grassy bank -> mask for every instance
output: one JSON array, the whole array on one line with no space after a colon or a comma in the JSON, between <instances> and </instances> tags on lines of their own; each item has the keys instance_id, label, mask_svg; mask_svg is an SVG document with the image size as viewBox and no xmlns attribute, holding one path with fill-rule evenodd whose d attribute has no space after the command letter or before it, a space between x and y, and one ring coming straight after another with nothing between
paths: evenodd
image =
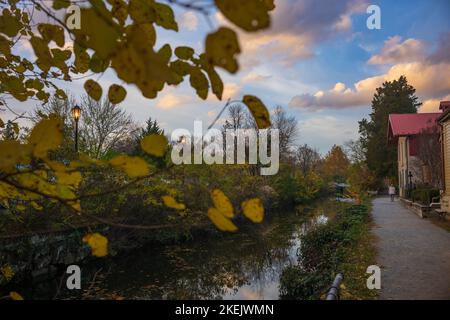
<instances>
[{"instance_id":1,"label":"grassy bank","mask_svg":"<svg viewBox=\"0 0 450 320\"><path fill-rule=\"evenodd\" d=\"M370 232L370 204L356 205L343 204L337 213L335 219L324 225L319 225L302 237L301 253L298 265L288 267L282 274L280 285L280 294L283 299L322 299L324 295L338 272L343 272L345 277L341 290L341 299L372 299L376 297L376 292L366 289L366 280L369 275L365 273L368 266L374 264L375 258L374 240Z\"/></svg>"}]
</instances>

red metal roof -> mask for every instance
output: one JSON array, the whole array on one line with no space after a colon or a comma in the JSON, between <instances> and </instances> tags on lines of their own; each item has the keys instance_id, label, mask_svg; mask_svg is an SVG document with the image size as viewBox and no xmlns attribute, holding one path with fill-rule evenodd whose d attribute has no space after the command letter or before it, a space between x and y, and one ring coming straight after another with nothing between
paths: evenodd
<instances>
[{"instance_id":1,"label":"red metal roof","mask_svg":"<svg viewBox=\"0 0 450 320\"><path fill-rule=\"evenodd\" d=\"M410 114L389 114L389 136L394 137L419 134L423 130L434 126L437 124L437 120L443 113L414 113Z\"/></svg>"}]
</instances>

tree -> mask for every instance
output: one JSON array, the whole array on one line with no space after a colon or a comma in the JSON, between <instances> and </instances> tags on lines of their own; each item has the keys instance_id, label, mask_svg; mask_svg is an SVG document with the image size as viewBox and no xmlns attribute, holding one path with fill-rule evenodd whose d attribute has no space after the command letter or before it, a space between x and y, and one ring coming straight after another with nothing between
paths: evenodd
<instances>
[{"instance_id":1,"label":"tree","mask_svg":"<svg viewBox=\"0 0 450 320\"><path fill-rule=\"evenodd\" d=\"M0 130L1 138L3 140L17 140L19 137L19 131L20 129L17 123L10 120L8 120L4 126L4 128Z\"/></svg>"},{"instance_id":2,"label":"tree","mask_svg":"<svg viewBox=\"0 0 450 320\"><path fill-rule=\"evenodd\" d=\"M279 131L280 154L285 156L290 152L290 148L294 142L297 137L298 133L298 124L297 119L293 116L288 116L286 112L283 107L277 106L273 112L272 121L272 128L280 130Z\"/></svg>"},{"instance_id":3,"label":"tree","mask_svg":"<svg viewBox=\"0 0 450 320\"><path fill-rule=\"evenodd\" d=\"M52 115L57 115L59 119L61 119L63 125L61 129L62 137L63 140L59 148L52 153L52 156L60 160L65 160L72 159L76 156L74 150L74 121L71 112L71 110L76 104L75 98L68 94L66 99L59 98L55 96L50 97L49 102L38 107L34 111L33 122L35 125L41 121L48 118Z\"/></svg>"},{"instance_id":4,"label":"tree","mask_svg":"<svg viewBox=\"0 0 450 320\"><path fill-rule=\"evenodd\" d=\"M389 145L387 141L387 136L388 118L390 113L416 113L418 108L421 104L415 94L415 88L408 84L406 77L402 76L397 80L384 82L381 87L377 88L372 101L372 112L369 120L365 119L359 122L360 141L364 150L368 168L373 171L379 184L385 177L393 177L397 175L397 147Z\"/></svg>"},{"instance_id":5,"label":"tree","mask_svg":"<svg viewBox=\"0 0 450 320\"><path fill-rule=\"evenodd\" d=\"M0 101L0 105L9 108L6 100L12 98L21 102L34 99L46 104L52 96L67 100L67 95L58 85L61 81L68 83L83 79L85 90L90 99L84 107L81 142L91 157L98 158L113 148L124 132L117 131L118 125L127 128L128 119L113 107L125 99L127 91L119 82L137 87L145 98L153 99L167 86L177 86L188 77L190 85L201 99L205 100L210 90L221 101L224 87L216 68L221 68L234 75L239 69L237 56L241 51L237 34L233 29L223 26L207 35L204 42L205 51L196 53L194 49L182 45L174 48L157 37L158 27L178 32L178 27L172 7L177 5L207 15L216 8L229 22L246 31L252 32L268 28L271 22L269 12L275 8L273 1L247 0L244 5L241 1L216 0L212 3L190 3L174 0L166 4L155 1L131 0L127 1L93 0L80 1L0 0ZM51 156L63 142L63 121L55 114L50 114L35 125L25 143L5 140L0 142L0 201L5 207L20 200L42 210L42 199L60 203L75 212L100 222L122 227L134 227L121 224L114 224L100 217L95 217L82 209L81 200L120 190L156 174L144 159L123 154L99 161L83 154L73 161L56 161ZM97 194L84 194L79 187L88 170L96 171L95 165L118 170L128 175L123 184L116 185L114 190L103 190ZM259 128L270 128L270 116L263 102L255 96L246 95L241 99L254 117ZM167 150L167 138L161 135L149 135L139 143L148 155L163 157ZM212 215L211 220L222 230L232 230L229 215L225 216L218 210L219 214ZM118 78L109 86L106 100L103 88L96 80L108 70ZM178 210L182 206L170 197L165 197L164 205ZM96 251L93 245L107 242L90 235L85 241ZM33 49L32 61L23 56L24 45ZM72 3L79 8L73 14L66 10ZM139 227L143 229L154 229L160 226ZM0 128L4 129L4 122L0 120Z\"/></svg>"},{"instance_id":6,"label":"tree","mask_svg":"<svg viewBox=\"0 0 450 320\"><path fill-rule=\"evenodd\" d=\"M325 177L332 180L337 182L341 182L345 181L348 175L348 171L350 163L348 159L341 146L333 145L331 149L327 154L324 159L323 164L323 170Z\"/></svg>"},{"instance_id":7,"label":"tree","mask_svg":"<svg viewBox=\"0 0 450 320\"><path fill-rule=\"evenodd\" d=\"M417 156L418 158L424 166L426 171L425 174L429 175L428 179L431 185L437 188L442 188L442 158L440 136L440 132L438 126L434 126L427 129L422 130L419 135L416 136L417 142Z\"/></svg>"},{"instance_id":8,"label":"tree","mask_svg":"<svg viewBox=\"0 0 450 320\"><path fill-rule=\"evenodd\" d=\"M366 161L366 151L364 147L364 145L361 139L356 139L358 140L350 140L344 143L344 148L347 155L349 159L352 163L365 163Z\"/></svg>"},{"instance_id":9,"label":"tree","mask_svg":"<svg viewBox=\"0 0 450 320\"><path fill-rule=\"evenodd\" d=\"M317 151L306 144L305 144L298 147L295 154L296 162L297 166L301 169L300 170L304 177L311 171L315 170L319 164L321 159L320 155Z\"/></svg>"},{"instance_id":10,"label":"tree","mask_svg":"<svg viewBox=\"0 0 450 320\"><path fill-rule=\"evenodd\" d=\"M228 129L232 130L243 129L247 127L246 120L248 116L247 112L244 109L241 104L232 104L232 105L228 107L228 113L227 117L223 126L223 131L227 130Z\"/></svg>"},{"instance_id":11,"label":"tree","mask_svg":"<svg viewBox=\"0 0 450 320\"><path fill-rule=\"evenodd\" d=\"M119 105L114 105L107 99L96 101L88 96L83 96L81 106L83 115L80 119L80 149L96 160L103 157L113 150L123 142L133 141L132 135L138 130L131 116L124 111Z\"/></svg>"}]
</instances>

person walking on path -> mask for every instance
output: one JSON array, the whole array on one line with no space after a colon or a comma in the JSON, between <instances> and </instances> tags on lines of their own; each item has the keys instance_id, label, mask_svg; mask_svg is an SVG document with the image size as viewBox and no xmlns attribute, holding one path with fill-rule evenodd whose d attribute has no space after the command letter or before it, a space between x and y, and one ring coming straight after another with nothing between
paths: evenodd
<instances>
[{"instance_id":1,"label":"person walking on path","mask_svg":"<svg viewBox=\"0 0 450 320\"><path fill-rule=\"evenodd\" d=\"M394 185L392 184L389 185L389 189L388 191L391 201L392 202L393 202L395 197L396 191L396 189Z\"/></svg>"}]
</instances>

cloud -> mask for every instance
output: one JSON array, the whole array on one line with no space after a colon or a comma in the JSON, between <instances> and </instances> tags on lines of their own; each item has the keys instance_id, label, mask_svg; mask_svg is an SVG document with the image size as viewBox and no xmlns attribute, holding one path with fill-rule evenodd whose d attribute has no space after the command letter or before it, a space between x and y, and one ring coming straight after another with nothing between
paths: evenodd
<instances>
[{"instance_id":1,"label":"cloud","mask_svg":"<svg viewBox=\"0 0 450 320\"><path fill-rule=\"evenodd\" d=\"M232 99L236 99L241 92L241 86L236 83L232 82L229 82L224 84L224 88L222 96L222 100ZM219 101L215 95L210 91L208 97L207 101L212 101L219 102Z\"/></svg>"},{"instance_id":2,"label":"cloud","mask_svg":"<svg viewBox=\"0 0 450 320\"><path fill-rule=\"evenodd\" d=\"M414 39L410 38L405 40L401 43L401 37L397 35L386 40L383 48L381 49L380 54L375 55L370 58L368 62L370 64L392 64L408 62L417 61L425 57L425 47L424 43L419 40Z\"/></svg>"},{"instance_id":3,"label":"cloud","mask_svg":"<svg viewBox=\"0 0 450 320\"><path fill-rule=\"evenodd\" d=\"M450 94L442 97L438 99L429 99L424 101L418 112L422 113L439 112L440 112L439 107L441 101L449 101L450 99Z\"/></svg>"},{"instance_id":4,"label":"cloud","mask_svg":"<svg viewBox=\"0 0 450 320\"><path fill-rule=\"evenodd\" d=\"M357 137L358 127L358 122L351 118L344 118L327 115L318 115L298 122L301 135L302 143L313 145L318 148L323 152L330 149L333 144L343 144L344 142Z\"/></svg>"},{"instance_id":5,"label":"cloud","mask_svg":"<svg viewBox=\"0 0 450 320\"><path fill-rule=\"evenodd\" d=\"M252 72L249 73L243 77L241 81L244 83L250 83L264 81L269 79L273 76L269 75L262 75Z\"/></svg>"},{"instance_id":6,"label":"cloud","mask_svg":"<svg viewBox=\"0 0 450 320\"><path fill-rule=\"evenodd\" d=\"M239 30L239 37L243 53L241 60L243 67L249 69L267 60L277 62L284 66L291 65L300 59L307 59L314 56L314 45L341 32L349 30L352 24L351 19L352 15L364 12L368 3L364 0L345 0L341 1L329 0L320 1L312 0L285 0L276 2L276 8L271 14L272 24L269 29L256 33L246 33ZM221 24L227 24L226 19L218 12L215 19Z\"/></svg>"},{"instance_id":7,"label":"cloud","mask_svg":"<svg viewBox=\"0 0 450 320\"><path fill-rule=\"evenodd\" d=\"M450 64L450 32L447 32L442 34L439 38L438 46L437 50L427 59L432 63L436 63L449 62Z\"/></svg>"},{"instance_id":8,"label":"cloud","mask_svg":"<svg viewBox=\"0 0 450 320\"><path fill-rule=\"evenodd\" d=\"M193 96L189 95L177 94L172 93L168 93L159 98L158 102L156 103L156 107L160 109L171 109L184 106L193 103L195 100Z\"/></svg>"},{"instance_id":9,"label":"cloud","mask_svg":"<svg viewBox=\"0 0 450 320\"><path fill-rule=\"evenodd\" d=\"M424 57L422 49L416 51L415 61L395 64L388 69L386 73L376 76L367 78L355 83L352 88L346 88L344 84L340 83L336 84L333 89L325 90L318 90L313 94L307 93L294 96L288 106L307 109L336 108L342 108L369 105L376 88L381 86L383 82L396 80L404 74L410 84L415 87L417 95L423 99L427 100L440 98L446 95L450 92L450 63L437 58L436 53L442 52L442 46L447 45L442 42L435 52L428 57ZM373 56L369 61L385 62L389 61L393 62L402 60L404 48L409 46L416 48L421 47L415 39L409 39L401 43L399 37L393 37L386 41L385 45L380 54ZM429 102L423 110L429 110L431 107ZM387 48L397 48L397 50L391 50Z\"/></svg>"},{"instance_id":10,"label":"cloud","mask_svg":"<svg viewBox=\"0 0 450 320\"><path fill-rule=\"evenodd\" d=\"M196 31L198 26L198 18L196 14L194 12L190 11L185 11L178 20L179 23L181 27L191 31Z\"/></svg>"}]
</instances>

